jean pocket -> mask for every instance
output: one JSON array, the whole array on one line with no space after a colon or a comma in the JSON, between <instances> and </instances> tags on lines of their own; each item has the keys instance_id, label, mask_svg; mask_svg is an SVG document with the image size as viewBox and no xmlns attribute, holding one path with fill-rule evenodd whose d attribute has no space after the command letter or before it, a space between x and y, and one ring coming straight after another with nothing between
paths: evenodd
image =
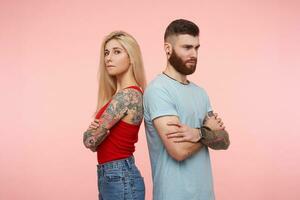
<instances>
[{"instance_id":1,"label":"jean pocket","mask_svg":"<svg viewBox=\"0 0 300 200\"><path fill-rule=\"evenodd\" d=\"M114 170L109 170L111 171L104 172L104 180L107 182L118 182L122 181L124 176L122 171L116 170L112 171Z\"/></svg>"}]
</instances>

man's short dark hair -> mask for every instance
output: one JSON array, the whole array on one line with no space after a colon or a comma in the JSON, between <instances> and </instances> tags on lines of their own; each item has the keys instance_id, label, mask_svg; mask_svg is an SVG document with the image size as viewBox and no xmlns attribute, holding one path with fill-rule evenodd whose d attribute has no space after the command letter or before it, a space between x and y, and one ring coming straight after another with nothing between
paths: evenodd
<instances>
[{"instance_id":1,"label":"man's short dark hair","mask_svg":"<svg viewBox=\"0 0 300 200\"><path fill-rule=\"evenodd\" d=\"M194 23L190 21L183 19L178 19L171 22L166 29L164 36L164 40L165 42L167 38L174 35L189 34L187 35L198 36L199 34L199 30L198 26Z\"/></svg>"}]
</instances>

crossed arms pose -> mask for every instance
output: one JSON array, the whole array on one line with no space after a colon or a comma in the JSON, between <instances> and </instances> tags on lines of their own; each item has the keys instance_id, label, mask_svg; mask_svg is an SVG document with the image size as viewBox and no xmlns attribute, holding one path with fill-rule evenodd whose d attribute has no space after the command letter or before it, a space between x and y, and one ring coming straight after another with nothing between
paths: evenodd
<instances>
[{"instance_id":1,"label":"crossed arms pose","mask_svg":"<svg viewBox=\"0 0 300 200\"><path fill-rule=\"evenodd\" d=\"M225 131L225 127L221 119L217 117L217 113L215 115L211 117L207 116L202 127L200 128L192 128L184 124L181 124L178 116L165 116L154 119L153 123L158 132L167 151L171 157L178 161L182 161L186 159L201 149L204 145L209 143L212 147L220 145L219 149L227 149L229 145L221 142L229 138L223 133L227 131ZM203 137L204 133L208 141L203 142L201 141L206 139ZM212 137L217 134L220 138ZM220 137L220 133L222 133Z\"/></svg>"},{"instance_id":2,"label":"crossed arms pose","mask_svg":"<svg viewBox=\"0 0 300 200\"><path fill-rule=\"evenodd\" d=\"M98 147L108 135L111 128L121 119L129 122L132 124L138 125L141 121L143 117L142 104L142 94L138 91L134 89L128 88L120 91L116 93L99 119L95 119L90 125L86 132L84 134L83 140L85 147L90 149L91 151L96 152Z\"/></svg>"}]
</instances>

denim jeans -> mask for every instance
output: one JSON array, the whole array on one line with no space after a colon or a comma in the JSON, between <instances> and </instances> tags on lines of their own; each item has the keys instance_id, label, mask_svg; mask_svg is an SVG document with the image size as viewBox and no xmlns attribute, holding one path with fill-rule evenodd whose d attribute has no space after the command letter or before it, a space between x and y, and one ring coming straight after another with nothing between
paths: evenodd
<instances>
[{"instance_id":1,"label":"denim jeans","mask_svg":"<svg viewBox=\"0 0 300 200\"><path fill-rule=\"evenodd\" d=\"M117 160L102 164L98 165L97 166L98 182L99 200L145 200L145 187L143 178L135 164L133 155L130 157L125 159Z\"/></svg>"}]
</instances>

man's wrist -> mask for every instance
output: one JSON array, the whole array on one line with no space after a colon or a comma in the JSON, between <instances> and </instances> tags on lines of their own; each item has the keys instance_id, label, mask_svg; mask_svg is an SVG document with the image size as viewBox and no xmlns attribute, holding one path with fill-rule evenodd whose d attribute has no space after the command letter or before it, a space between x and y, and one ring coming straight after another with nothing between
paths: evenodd
<instances>
[{"instance_id":1,"label":"man's wrist","mask_svg":"<svg viewBox=\"0 0 300 200\"><path fill-rule=\"evenodd\" d=\"M201 128L196 128L197 131L199 136L198 140L196 141L197 143L200 142L203 136L202 133Z\"/></svg>"},{"instance_id":2,"label":"man's wrist","mask_svg":"<svg viewBox=\"0 0 300 200\"><path fill-rule=\"evenodd\" d=\"M204 125L205 126L201 126L200 131L201 129L202 138L207 138L207 136L208 132L212 131L210 128Z\"/></svg>"}]
</instances>

